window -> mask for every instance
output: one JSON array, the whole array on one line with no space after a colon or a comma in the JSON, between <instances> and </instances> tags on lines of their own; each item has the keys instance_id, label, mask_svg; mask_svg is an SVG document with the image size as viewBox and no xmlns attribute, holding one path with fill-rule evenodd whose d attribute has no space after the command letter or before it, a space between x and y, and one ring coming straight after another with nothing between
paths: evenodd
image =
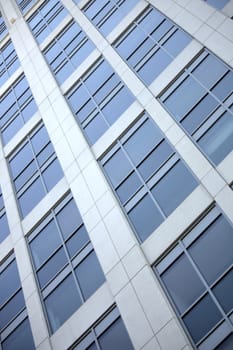
<instances>
[{"instance_id":1,"label":"window","mask_svg":"<svg viewBox=\"0 0 233 350\"><path fill-rule=\"evenodd\" d=\"M30 326L27 316L24 298L19 278L16 262L13 255L9 256L0 266L0 283L1 287L0 302L0 346L2 350L15 350L22 349L31 350L35 349Z\"/></svg>"},{"instance_id":2,"label":"window","mask_svg":"<svg viewBox=\"0 0 233 350\"><path fill-rule=\"evenodd\" d=\"M9 229L7 217L4 205L2 193L0 188L0 244L9 234Z\"/></svg>"},{"instance_id":3,"label":"window","mask_svg":"<svg viewBox=\"0 0 233 350\"><path fill-rule=\"evenodd\" d=\"M206 2L210 5L218 9L222 9L229 1L230 0L202 0Z\"/></svg>"},{"instance_id":4,"label":"window","mask_svg":"<svg viewBox=\"0 0 233 350\"><path fill-rule=\"evenodd\" d=\"M133 346L131 342L128 334L119 313L118 309L115 306L108 314L102 317L101 321L97 322L87 333L87 335L83 338L74 346L69 350L95 350L99 349L102 350L120 350L133 350Z\"/></svg>"},{"instance_id":5,"label":"window","mask_svg":"<svg viewBox=\"0 0 233 350\"><path fill-rule=\"evenodd\" d=\"M60 1L56 0L48 0L43 3L27 21L38 43L42 43L45 38L52 32L65 17L67 14L67 10L63 6Z\"/></svg>"},{"instance_id":6,"label":"window","mask_svg":"<svg viewBox=\"0 0 233 350\"><path fill-rule=\"evenodd\" d=\"M12 42L10 40L1 48L0 49L0 85L2 85L7 81L8 77L12 75L17 69L19 66L19 61L13 46Z\"/></svg>"},{"instance_id":7,"label":"window","mask_svg":"<svg viewBox=\"0 0 233 350\"><path fill-rule=\"evenodd\" d=\"M138 238L142 243L197 186L197 182L186 166L166 140L156 125L145 114L124 136L119 139L115 145L101 161L104 172L129 218L136 232Z\"/></svg>"},{"instance_id":8,"label":"window","mask_svg":"<svg viewBox=\"0 0 233 350\"><path fill-rule=\"evenodd\" d=\"M158 11L151 7L149 7L130 27L127 31L114 45L117 51L121 56L144 82L149 85L187 45L191 39L187 34L180 29L172 22Z\"/></svg>"},{"instance_id":9,"label":"window","mask_svg":"<svg viewBox=\"0 0 233 350\"><path fill-rule=\"evenodd\" d=\"M5 37L8 32L6 25L4 21L4 19L0 11L0 40L1 40Z\"/></svg>"},{"instance_id":10,"label":"window","mask_svg":"<svg viewBox=\"0 0 233 350\"><path fill-rule=\"evenodd\" d=\"M78 24L72 21L60 34L55 37L55 38L44 52L44 55L47 61L57 80L60 84L64 82L76 69L88 56L94 49L94 46L90 40L86 36L82 31Z\"/></svg>"},{"instance_id":11,"label":"window","mask_svg":"<svg viewBox=\"0 0 233 350\"><path fill-rule=\"evenodd\" d=\"M28 135L26 139L16 150L9 160L9 165L21 213L22 217L25 217L45 195L47 193L53 188L58 181L62 178L63 174L52 145L49 139L47 131L43 125L39 125L35 131Z\"/></svg>"},{"instance_id":12,"label":"window","mask_svg":"<svg viewBox=\"0 0 233 350\"><path fill-rule=\"evenodd\" d=\"M103 283L105 279L89 237L73 198L69 194L60 204L54 208L44 221L28 237L29 246L36 275L44 303L51 332L55 332Z\"/></svg>"},{"instance_id":13,"label":"window","mask_svg":"<svg viewBox=\"0 0 233 350\"><path fill-rule=\"evenodd\" d=\"M134 99L130 92L124 85L108 63L102 60L95 65L91 71L84 75L67 95L67 99L76 117L76 119L81 126L85 135L90 143L94 144L103 134L120 116L132 103Z\"/></svg>"},{"instance_id":14,"label":"window","mask_svg":"<svg viewBox=\"0 0 233 350\"><path fill-rule=\"evenodd\" d=\"M30 10L36 3L39 0L16 0L17 3L22 13L24 14Z\"/></svg>"},{"instance_id":15,"label":"window","mask_svg":"<svg viewBox=\"0 0 233 350\"><path fill-rule=\"evenodd\" d=\"M138 0L131 1L125 0L91 0L83 9L85 14L100 31L103 35L107 36L120 22L136 5L140 1ZM79 2L79 0L74 0L75 4Z\"/></svg>"},{"instance_id":16,"label":"window","mask_svg":"<svg viewBox=\"0 0 233 350\"><path fill-rule=\"evenodd\" d=\"M21 128L32 116L36 112L37 108L35 103L30 89L25 76L21 76L0 99L0 123L1 133L3 144L6 144Z\"/></svg>"},{"instance_id":17,"label":"window","mask_svg":"<svg viewBox=\"0 0 233 350\"><path fill-rule=\"evenodd\" d=\"M215 165L219 164L233 148L233 82L233 71L213 55L205 50L193 63L189 65L178 79L167 90L160 98L161 101L177 122L179 122L190 136L196 141L200 148Z\"/></svg>"},{"instance_id":18,"label":"window","mask_svg":"<svg viewBox=\"0 0 233 350\"><path fill-rule=\"evenodd\" d=\"M198 348L205 349L230 349L233 344L233 258L232 254L233 236L233 228L222 214L215 208L209 212L203 220L198 223L188 235L178 241L175 247L160 263L154 267L174 307L187 331Z\"/></svg>"}]
</instances>

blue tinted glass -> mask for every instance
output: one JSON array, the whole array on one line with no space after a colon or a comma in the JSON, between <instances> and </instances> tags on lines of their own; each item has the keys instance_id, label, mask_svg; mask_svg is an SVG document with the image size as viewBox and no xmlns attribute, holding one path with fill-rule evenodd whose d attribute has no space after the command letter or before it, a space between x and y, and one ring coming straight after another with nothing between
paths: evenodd
<instances>
[{"instance_id":1,"label":"blue tinted glass","mask_svg":"<svg viewBox=\"0 0 233 350\"><path fill-rule=\"evenodd\" d=\"M68 202L56 216L60 228L64 239L68 238L74 231L76 229L81 225L82 221L79 211L73 199Z\"/></svg>"},{"instance_id":2,"label":"blue tinted glass","mask_svg":"<svg viewBox=\"0 0 233 350\"><path fill-rule=\"evenodd\" d=\"M231 71L224 76L212 90L212 93L216 95L220 100L224 100L233 90L233 83L232 85L233 77L233 72Z\"/></svg>"},{"instance_id":3,"label":"blue tinted glass","mask_svg":"<svg viewBox=\"0 0 233 350\"><path fill-rule=\"evenodd\" d=\"M42 289L47 283L49 281L67 264L68 260L63 248L60 248L49 260L37 273L38 278L40 285Z\"/></svg>"},{"instance_id":4,"label":"blue tinted glass","mask_svg":"<svg viewBox=\"0 0 233 350\"><path fill-rule=\"evenodd\" d=\"M30 246L34 262L36 268L40 267L49 257L61 244L61 239L58 232L55 222L53 220L48 223L32 241L30 244Z\"/></svg>"},{"instance_id":5,"label":"blue tinted glass","mask_svg":"<svg viewBox=\"0 0 233 350\"><path fill-rule=\"evenodd\" d=\"M179 86L164 102L165 105L175 118L179 121L198 101L202 96L204 96L205 91L204 88L199 85L192 77L187 77ZM179 102L182 101L182 103Z\"/></svg>"},{"instance_id":6,"label":"blue tinted glass","mask_svg":"<svg viewBox=\"0 0 233 350\"><path fill-rule=\"evenodd\" d=\"M219 164L233 148L233 120L232 116L229 112L225 112L221 118L201 137L198 143L203 150L210 158L215 164Z\"/></svg>"},{"instance_id":7,"label":"blue tinted glass","mask_svg":"<svg viewBox=\"0 0 233 350\"><path fill-rule=\"evenodd\" d=\"M176 57L187 45L191 40L191 39L187 34L180 30L176 30L176 32L167 40L163 46L173 57Z\"/></svg>"},{"instance_id":8,"label":"blue tinted glass","mask_svg":"<svg viewBox=\"0 0 233 350\"><path fill-rule=\"evenodd\" d=\"M104 166L105 171L110 179L110 180L114 187L120 183L129 173L132 169L132 167L125 155L121 149L119 149L106 163Z\"/></svg>"},{"instance_id":9,"label":"blue tinted glass","mask_svg":"<svg viewBox=\"0 0 233 350\"><path fill-rule=\"evenodd\" d=\"M30 143L26 143L14 157L10 161L10 166L13 177L15 178L31 161L33 157L31 148L29 144Z\"/></svg>"},{"instance_id":10,"label":"blue tinted glass","mask_svg":"<svg viewBox=\"0 0 233 350\"><path fill-rule=\"evenodd\" d=\"M0 218L0 243L8 236L9 232L9 228L7 219L6 214L3 214Z\"/></svg>"},{"instance_id":11,"label":"blue tinted glass","mask_svg":"<svg viewBox=\"0 0 233 350\"><path fill-rule=\"evenodd\" d=\"M63 173L59 162L57 158L45 169L42 174L46 187L47 191L49 192L58 182L63 176Z\"/></svg>"},{"instance_id":12,"label":"blue tinted glass","mask_svg":"<svg viewBox=\"0 0 233 350\"><path fill-rule=\"evenodd\" d=\"M222 317L222 316L216 306L212 300L209 295L206 295L200 302L191 309L186 316L184 316L183 320L195 342L199 341L203 336L211 330ZM205 317L202 316L205 315Z\"/></svg>"},{"instance_id":13,"label":"blue tinted glass","mask_svg":"<svg viewBox=\"0 0 233 350\"><path fill-rule=\"evenodd\" d=\"M233 301L232 297L233 293L233 270L231 270L217 285L217 286L213 288L213 291L215 295L219 301L225 312L228 313L233 307Z\"/></svg>"},{"instance_id":14,"label":"blue tinted glass","mask_svg":"<svg viewBox=\"0 0 233 350\"><path fill-rule=\"evenodd\" d=\"M98 339L99 343L101 347L101 350L110 350L108 349L115 350L133 350L134 348L131 342L128 334L121 319L119 317Z\"/></svg>"},{"instance_id":15,"label":"blue tinted glass","mask_svg":"<svg viewBox=\"0 0 233 350\"><path fill-rule=\"evenodd\" d=\"M37 178L30 186L18 199L22 214L23 217L25 217L39 202L44 196L45 194L45 190L40 178Z\"/></svg>"},{"instance_id":16,"label":"blue tinted glass","mask_svg":"<svg viewBox=\"0 0 233 350\"><path fill-rule=\"evenodd\" d=\"M91 121L84 129L87 138L91 144L94 144L104 133L108 128L106 121L105 121L100 113L97 113L96 115Z\"/></svg>"},{"instance_id":17,"label":"blue tinted glass","mask_svg":"<svg viewBox=\"0 0 233 350\"><path fill-rule=\"evenodd\" d=\"M31 330L28 319L25 319L2 343L2 350L17 350L21 349L26 350L33 350L35 349L34 342L32 336Z\"/></svg>"},{"instance_id":18,"label":"blue tinted glass","mask_svg":"<svg viewBox=\"0 0 233 350\"><path fill-rule=\"evenodd\" d=\"M7 267L0 275L0 283L1 287L0 300L0 305L1 305L7 301L17 290L20 286L20 282L16 263L15 261L12 261Z\"/></svg>"},{"instance_id":19,"label":"blue tinted glass","mask_svg":"<svg viewBox=\"0 0 233 350\"><path fill-rule=\"evenodd\" d=\"M128 214L131 221L139 237L139 238L142 242L160 225L163 220L163 218L160 212L159 212L151 198L147 194Z\"/></svg>"},{"instance_id":20,"label":"blue tinted glass","mask_svg":"<svg viewBox=\"0 0 233 350\"><path fill-rule=\"evenodd\" d=\"M98 260L94 251L92 251L78 266L75 270L76 275L83 295L84 299L88 299L103 283L105 279L101 268Z\"/></svg>"},{"instance_id":21,"label":"blue tinted glass","mask_svg":"<svg viewBox=\"0 0 233 350\"><path fill-rule=\"evenodd\" d=\"M210 284L216 280L228 267L232 265L233 261L232 249L231 248L233 245L233 228L226 220L222 215L216 221L209 226L205 233L200 236L194 243L189 250L192 257L204 276L208 283ZM221 259L216 259L216 256L221 256Z\"/></svg>"},{"instance_id":22,"label":"blue tinted glass","mask_svg":"<svg viewBox=\"0 0 233 350\"><path fill-rule=\"evenodd\" d=\"M157 127L150 120L146 120L129 139L129 140L124 143L124 147L126 151L129 155L132 160L133 160L134 164L138 164L162 139L161 133Z\"/></svg>"},{"instance_id":23,"label":"blue tinted glass","mask_svg":"<svg viewBox=\"0 0 233 350\"><path fill-rule=\"evenodd\" d=\"M57 286L55 290L45 299L45 304L52 332L54 332L81 306L81 300L79 295L72 275L69 275L61 284ZM66 296L64 299L64 295Z\"/></svg>"},{"instance_id":24,"label":"blue tinted glass","mask_svg":"<svg viewBox=\"0 0 233 350\"><path fill-rule=\"evenodd\" d=\"M86 245L89 241L90 240L85 227L84 224L76 233L72 235L66 243L66 246L70 256L72 258Z\"/></svg>"},{"instance_id":25,"label":"blue tinted glass","mask_svg":"<svg viewBox=\"0 0 233 350\"><path fill-rule=\"evenodd\" d=\"M193 304L200 296L204 292L205 288L199 277L189 261L183 253L162 275L161 277L171 297L177 308L181 314Z\"/></svg>"},{"instance_id":26,"label":"blue tinted glass","mask_svg":"<svg viewBox=\"0 0 233 350\"><path fill-rule=\"evenodd\" d=\"M123 203L129 199L142 185L142 184L138 176L134 171L117 189L116 191L122 203Z\"/></svg>"},{"instance_id":27,"label":"blue tinted glass","mask_svg":"<svg viewBox=\"0 0 233 350\"><path fill-rule=\"evenodd\" d=\"M8 323L10 321L25 307L25 303L23 295L22 290L19 290L14 296L3 308L0 312L0 329L3 329Z\"/></svg>"},{"instance_id":28,"label":"blue tinted glass","mask_svg":"<svg viewBox=\"0 0 233 350\"><path fill-rule=\"evenodd\" d=\"M181 161L178 161L168 172L154 187L151 191L155 198L166 215L168 215L189 195L194 189L197 185L197 182L184 165Z\"/></svg>"}]
</instances>

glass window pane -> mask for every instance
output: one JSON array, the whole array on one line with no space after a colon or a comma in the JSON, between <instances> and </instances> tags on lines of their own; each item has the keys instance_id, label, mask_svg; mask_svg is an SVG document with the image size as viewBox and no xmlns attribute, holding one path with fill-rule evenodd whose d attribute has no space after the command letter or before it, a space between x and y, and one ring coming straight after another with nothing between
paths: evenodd
<instances>
[{"instance_id":1,"label":"glass window pane","mask_svg":"<svg viewBox=\"0 0 233 350\"><path fill-rule=\"evenodd\" d=\"M117 189L116 192L120 199L122 203L125 203L130 197L136 193L138 189L142 186L142 184L138 176L134 171Z\"/></svg>"},{"instance_id":2,"label":"glass window pane","mask_svg":"<svg viewBox=\"0 0 233 350\"><path fill-rule=\"evenodd\" d=\"M53 162L43 171L42 175L48 192L56 185L63 176L63 173L59 162L57 158L55 158Z\"/></svg>"},{"instance_id":3,"label":"glass window pane","mask_svg":"<svg viewBox=\"0 0 233 350\"><path fill-rule=\"evenodd\" d=\"M191 134L195 131L195 129L203 123L208 115L214 111L218 104L218 101L208 94L202 99L182 121L182 124L187 131Z\"/></svg>"},{"instance_id":4,"label":"glass window pane","mask_svg":"<svg viewBox=\"0 0 233 350\"><path fill-rule=\"evenodd\" d=\"M138 169L144 180L146 180L152 176L162 165L174 152L168 143L165 140L160 143L146 159L142 162L138 168Z\"/></svg>"},{"instance_id":5,"label":"glass window pane","mask_svg":"<svg viewBox=\"0 0 233 350\"><path fill-rule=\"evenodd\" d=\"M76 267L75 271L82 293L85 300L89 298L102 284L105 280L103 273L98 260L94 251L93 251Z\"/></svg>"},{"instance_id":6,"label":"glass window pane","mask_svg":"<svg viewBox=\"0 0 233 350\"><path fill-rule=\"evenodd\" d=\"M0 311L0 329L3 329L8 323L10 321L25 307L25 303L23 295L22 290L19 290L14 296Z\"/></svg>"},{"instance_id":7,"label":"glass window pane","mask_svg":"<svg viewBox=\"0 0 233 350\"><path fill-rule=\"evenodd\" d=\"M28 319L25 319L2 343L2 350L17 350L21 349L26 350L34 350L35 348L33 339L30 326Z\"/></svg>"},{"instance_id":8,"label":"glass window pane","mask_svg":"<svg viewBox=\"0 0 233 350\"><path fill-rule=\"evenodd\" d=\"M38 269L51 255L61 244L61 239L58 232L55 222L53 220L48 223L32 241L30 244L30 246L34 262L36 269Z\"/></svg>"},{"instance_id":9,"label":"glass window pane","mask_svg":"<svg viewBox=\"0 0 233 350\"><path fill-rule=\"evenodd\" d=\"M81 225L82 221L79 211L73 199L66 204L56 216L58 223L63 235L64 239L68 238L74 231L74 230Z\"/></svg>"},{"instance_id":10,"label":"glass window pane","mask_svg":"<svg viewBox=\"0 0 233 350\"><path fill-rule=\"evenodd\" d=\"M181 314L194 302L204 292L205 288L197 274L186 256L183 253L162 275L161 277L169 293L177 308Z\"/></svg>"},{"instance_id":11,"label":"glass window pane","mask_svg":"<svg viewBox=\"0 0 233 350\"><path fill-rule=\"evenodd\" d=\"M119 149L106 163L104 166L104 169L106 173L114 187L115 187L129 174L132 169L132 167L125 155L121 149Z\"/></svg>"},{"instance_id":12,"label":"glass window pane","mask_svg":"<svg viewBox=\"0 0 233 350\"><path fill-rule=\"evenodd\" d=\"M183 318L184 322L188 329L191 335L195 342L197 342L207 333L221 320L222 316L214 303L208 294Z\"/></svg>"},{"instance_id":13,"label":"glass window pane","mask_svg":"<svg viewBox=\"0 0 233 350\"><path fill-rule=\"evenodd\" d=\"M14 259L0 275L0 284L1 288L0 299L0 305L1 305L7 301L17 290L20 286L20 282L17 267L15 260Z\"/></svg>"},{"instance_id":14,"label":"glass window pane","mask_svg":"<svg viewBox=\"0 0 233 350\"><path fill-rule=\"evenodd\" d=\"M227 71L227 69L223 63L218 60L215 56L209 54L192 72L192 73L198 80L202 82L202 84L208 88L208 89L213 86L213 84L217 82Z\"/></svg>"},{"instance_id":15,"label":"glass window pane","mask_svg":"<svg viewBox=\"0 0 233 350\"><path fill-rule=\"evenodd\" d=\"M198 101L203 96L205 92L204 88L199 85L193 78L189 77L184 80L172 94L166 99L164 103L165 105L175 118L175 119L179 121ZM182 103L179 102L182 101Z\"/></svg>"},{"instance_id":16,"label":"glass window pane","mask_svg":"<svg viewBox=\"0 0 233 350\"><path fill-rule=\"evenodd\" d=\"M0 218L0 243L7 237L9 233L9 229L8 222L6 214L3 214Z\"/></svg>"},{"instance_id":17,"label":"glass window pane","mask_svg":"<svg viewBox=\"0 0 233 350\"><path fill-rule=\"evenodd\" d=\"M229 112L225 112L221 118L201 137L198 143L203 150L210 158L215 164L219 164L226 156L229 152L233 150L233 117Z\"/></svg>"},{"instance_id":18,"label":"glass window pane","mask_svg":"<svg viewBox=\"0 0 233 350\"><path fill-rule=\"evenodd\" d=\"M103 135L106 130L107 130L108 126L106 122L103 118L103 116L99 113L98 113L85 128L84 130L87 137L90 143L93 144Z\"/></svg>"},{"instance_id":19,"label":"glass window pane","mask_svg":"<svg viewBox=\"0 0 233 350\"><path fill-rule=\"evenodd\" d=\"M160 212L159 212L151 198L147 195L146 194L128 214L131 221L133 225L134 226L139 238L142 242L160 225L163 220L163 218Z\"/></svg>"},{"instance_id":20,"label":"glass window pane","mask_svg":"<svg viewBox=\"0 0 233 350\"><path fill-rule=\"evenodd\" d=\"M227 313L233 309L233 297L232 299L233 293L233 270L231 270L213 289L213 291L215 295L219 301L225 312Z\"/></svg>"},{"instance_id":21,"label":"glass window pane","mask_svg":"<svg viewBox=\"0 0 233 350\"><path fill-rule=\"evenodd\" d=\"M167 216L192 192L197 185L197 182L184 165L181 161L178 161L164 176L153 188L151 192L162 209Z\"/></svg>"},{"instance_id":22,"label":"glass window pane","mask_svg":"<svg viewBox=\"0 0 233 350\"><path fill-rule=\"evenodd\" d=\"M161 133L157 127L149 120L148 120L140 126L137 130L129 139L129 140L124 143L124 147L126 151L127 152L134 163L134 164L138 164L162 139ZM120 164L122 163L117 163Z\"/></svg>"},{"instance_id":23,"label":"glass window pane","mask_svg":"<svg viewBox=\"0 0 233 350\"><path fill-rule=\"evenodd\" d=\"M81 306L81 300L79 295L72 275L69 275L45 300L45 304L52 332L54 332ZM64 297L65 294L65 299Z\"/></svg>"},{"instance_id":24,"label":"glass window pane","mask_svg":"<svg viewBox=\"0 0 233 350\"><path fill-rule=\"evenodd\" d=\"M178 29L179 30L176 30L174 34L167 40L163 46L173 57L176 57L187 45L191 40L191 38L184 32Z\"/></svg>"},{"instance_id":25,"label":"glass window pane","mask_svg":"<svg viewBox=\"0 0 233 350\"><path fill-rule=\"evenodd\" d=\"M233 83L232 85L233 77L233 72L231 71L227 73L212 90L212 93L216 95L220 100L223 100L232 93L233 89Z\"/></svg>"},{"instance_id":26,"label":"glass window pane","mask_svg":"<svg viewBox=\"0 0 233 350\"><path fill-rule=\"evenodd\" d=\"M215 348L215 350L232 350L233 346L233 334L232 334L226 338L220 345Z\"/></svg>"},{"instance_id":27,"label":"glass window pane","mask_svg":"<svg viewBox=\"0 0 233 350\"><path fill-rule=\"evenodd\" d=\"M216 221L212 223L200 237L199 239L194 242L189 251L192 257L196 263L209 284L210 284L218 278L233 262L233 256L232 252L233 242L233 229L223 216L220 216ZM220 257L217 260L216 257Z\"/></svg>"},{"instance_id":28,"label":"glass window pane","mask_svg":"<svg viewBox=\"0 0 233 350\"><path fill-rule=\"evenodd\" d=\"M67 249L71 258L73 258L77 252L78 253L89 241L90 240L85 227L84 225L73 235L72 235L66 243Z\"/></svg>"},{"instance_id":29,"label":"glass window pane","mask_svg":"<svg viewBox=\"0 0 233 350\"><path fill-rule=\"evenodd\" d=\"M42 288L63 268L68 262L68 260L64 250L64 248L60 248L48 261L37 273L38 278L40 285L41 289Z\"/></svg>"},{"instance_id":30,"label":"glass window pane","mask_svg":"<svg viewBox=\"0 0 233 350\"><path fill-rule=\"evenodd\" d=\"M122 321L119 317L98 339L101 349L102 350L110 350L108 349L115 350L133 350L133 347L128 334Z\"/></svg>"}]
</instances>

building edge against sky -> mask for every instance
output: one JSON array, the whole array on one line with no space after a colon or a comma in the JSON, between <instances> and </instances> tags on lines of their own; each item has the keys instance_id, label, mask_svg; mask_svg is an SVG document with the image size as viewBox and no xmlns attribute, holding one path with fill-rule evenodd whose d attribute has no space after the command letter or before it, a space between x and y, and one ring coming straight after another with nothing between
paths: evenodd
<instances>
[{"instance_id":1,"label":"building edge against sky","mask_svg":"<svg viewBox=\"0 0 233 350\"><path fill-rule=\"evenodd\" d=\"M0 1L1 76L0 97L1 138L0 165L0 350L33 349L121 349L165 350L213 349L224 350L233 348L233 259L232 255L233 233L233 174L233 72L233 1L171 0L128 0L122 1L74 0Z\"/></svg>"}]
</instances>

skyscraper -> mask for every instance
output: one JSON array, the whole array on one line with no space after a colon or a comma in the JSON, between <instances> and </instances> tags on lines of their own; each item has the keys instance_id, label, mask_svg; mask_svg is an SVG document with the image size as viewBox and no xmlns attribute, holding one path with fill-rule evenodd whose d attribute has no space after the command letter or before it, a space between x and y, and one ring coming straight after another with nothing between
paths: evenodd
<instances>
[{"instance_id":1,"label":"skyscraper","mask_svg":"<svg viewBox=\"0 0 233 350\"><path fill-rule=\"evenodd\" d=\"M0 0L0 55L1 59L0 94L0 135L0 350L95 350L146 350L233 349L233 177L232 173L233 157L233 0Z\"/></svg>"}]
</instances>

